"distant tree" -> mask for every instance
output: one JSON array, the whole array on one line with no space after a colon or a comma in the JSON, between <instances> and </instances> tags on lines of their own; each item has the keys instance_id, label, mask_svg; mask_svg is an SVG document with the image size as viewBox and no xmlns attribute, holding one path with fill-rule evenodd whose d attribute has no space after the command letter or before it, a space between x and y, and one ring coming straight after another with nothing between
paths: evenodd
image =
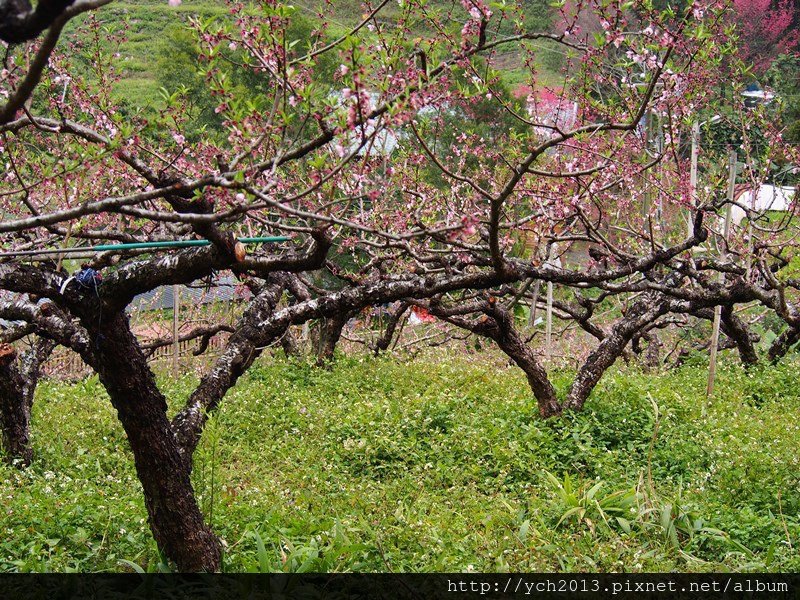
<instances>
[{"instance_id":1,"label":"distant tree","mask_svg":"<svg viewBox=\"0 0 800 600\"><path fill-rule=\"evenodd\" d=\"M800 142L800 55L779 55L773 62L766 75L767 82L776 90L781 100L783 111L783 117L786 128L784 136L788 141Z\"/></svg>"},{"instance_id":2,"label":"distant tree","mask_svg":"<svg viewBox=\"0 0 800 600\"><path fill-rule=\"evenodd\" d=\"M762 74L767 70L778 55L792 53L797 49L800 42L800 30L793 26L796 15L796 9L791 0L733 0L733 9L732 17L737 27L740 40L740 48L743 59L752 64L758 74Z\"/></svg>"},{"instance_id":3,"label":"distant tree","mask_svg":"<svg viewBox=\"0 0 800 600\"><path fill-rule=\"evenodd\" d=\"M158 42L156 54L156 75L159 86L168 96L168 101L181 99L185 101L186 114L192 116L184 133L190 140L196 140L208 129L221 130L223 118L213 111L216 106L202 75L198 69L198 51L195 36L183 23L174 23L166 29Z\"/></svg>"}]
</instances>

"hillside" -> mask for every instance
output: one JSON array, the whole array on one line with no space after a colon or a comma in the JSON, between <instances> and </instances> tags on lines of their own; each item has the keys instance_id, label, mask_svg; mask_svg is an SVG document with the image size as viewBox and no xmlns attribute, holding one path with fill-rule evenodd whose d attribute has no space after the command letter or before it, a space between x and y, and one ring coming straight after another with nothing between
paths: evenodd
<instances>
[{"instance_id":1,"label":"hillside","mask_svg":"<svg viewBox=\"0 0 800 600\"><path fill-rule=\"evenodd\" d=\"M115 92L120 100L135 98L140 105L160 103L158 90L164 82L165 76L159 76L160 63L171 58L172 47L171 42L189 40L183 30L191 17L224 17L230 13L225 3L208 0L184 0L179 7L172 7L164 0L118 0L96 12L95 16L105 29L114 32L123 32L123 40L119 46L110 43L107 51L119 53L117 67L121 72L121 80L116 84ZM341 35L362 18L361 2L357 0L336 0L334 12L323 7L331 36ZM529 0L524 3L528 22L537 27L548 28L550 7L542 0ZM298 18L307 20L313 25L318 19L320 0L301 0L295 3ZM518 61L515 53L501 56L495 66L505 72L510 83L519 80ZM451 0L431 0L431 6L436 9L462 11L458 3ZM397 3L391 2L381 12L382 18L391 19L398 11ZM83 18L71 25L72 34ZM547 75L548 65L543 63L542 68Z\"/></svg>"}]
</instances>

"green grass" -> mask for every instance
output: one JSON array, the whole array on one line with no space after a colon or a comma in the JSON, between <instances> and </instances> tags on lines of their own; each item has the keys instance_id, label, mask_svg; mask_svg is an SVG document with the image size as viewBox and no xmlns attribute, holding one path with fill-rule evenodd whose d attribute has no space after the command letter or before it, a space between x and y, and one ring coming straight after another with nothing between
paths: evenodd
<instances>
[{"instance_id":1,"label":"green grass","mask_svg":"<svg viewBox=\"0 0 800 600\"><path fill-rule=\"evenodd\" d=\"M704 410L705 366L693 364L663 376L620 370L603 380L584 413L542 423L535 415L535 404L520 373L498 360L450 356L412 360L342 357L331 372L281 360L252 369L227 399L207 430L195 459L194 483L203 512L226 543L225 570L530 571L799 570L800 532L800 467L796 450L800 439L800 393L793 364L747 373L732 364L721 367L715 400ZM129 562L154 571L160 567L125 437L97 379L71 385L46 382L40 388L34 410L35 463L26 473L0 466L0 571L131 570ZM176 409L194 382L190 376L164 384ZM563 391L569 376L558 376Z\"/></svg>"}]
</instances>

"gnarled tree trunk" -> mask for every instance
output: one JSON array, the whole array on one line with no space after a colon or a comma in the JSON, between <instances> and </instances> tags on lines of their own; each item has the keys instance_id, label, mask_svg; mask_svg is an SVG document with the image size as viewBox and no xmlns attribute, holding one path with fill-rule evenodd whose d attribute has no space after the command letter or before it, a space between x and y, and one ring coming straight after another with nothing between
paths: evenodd
<instances>
[{"instance_id":1,"label":"gnarled tree trunk","mask_svg":"<svg viewBox=\"0 0 800 600\"><path fill-rule=\"evenodd\" d=\"M498 346L525 374L530 388L536 399L540 416L547 418L560 414L563 408L558 400L556 391L549 379L546 372L535 355L514 326L513 315L506 309L496 304L491 300L486 304L458 307L448 309L432 302L429 309L433 314L453 324L494 341ZM456 316L458 312L467 313L480 309L485 314L476 321Z\"/></svg>"},{"instance_id":2,"label":"gnarled tree trunk","mask_svg":"<svg viewBox=\"0 0 800 600\"><path fill-rule=\"evenodd\" d=\"M167 405L164 397L157 388L154 376L129 326L128 319L123 311L109 317L105 315L101 324L91 331L95 347L95 368L110 397L128 437L138 476L142 486L152 532L159 547L182 571L218 571L220 567L220 545L217 537L205 524L195 498L190 479L190 461L182 455L167 416Z\"/></svg>"},{"instance_id":3,"label":"gnarled tree trunk","mask_svg":"<svg viewBox=\"0 0 800 600\"><path fill-rule=\"evenodd\" d=\"M317 347L317 354L316 365L320 367L330 366L333 359L336 346L341 338L342 332L347 323L354 314L349 311L321 320L319 327L319 337Z\"/></svg>"},{"instance_id":4,"label":"gnarled tree trunk","mask_svg":"<svg viewBox=\"0 0 800 600\"><path fill-rule=\"evenodd\" d=\"M654 331L646 331L634 337L631 343L634 353L640 357L642 365L645 371L656 368L660 363L660 357L661 349L663 345ZM646 346L642 349L641 342L643 340L647 342Z\"/></svg>"},{"instance_id":5,"label":"gnarled tree trunk","mask_svg":"<svg viewBox=\"0 0 800 600\"><path fill-rule=\"evenodd\" d=\"M556 391L549 379L545 370L531 349L522 338L513 324L513 316L508 311L495 307L487 321L480 324L487 331L486 335L495 341L500 349L525 373L529 386L537 401L540 417L547 418L560 414L562 409L557 397Z\"/></svg>"},{"instance_id":6,"label":"gnarled tree trunk","mask_svg":"<svg viewBox=\"0 0 800 600\"><path fill-rule=\"evenodd\" d=\"M768 357L771 363L775 364L786 355L793 345L800 341L800 328L794 326L790 326L775 339L768 350Z\"/></svg>"},{"instance_id":7,"label":"gnarled tree trunk","mask_svg":"<svg viewBox=\"0 0 800 600\"><path fill-rule=\"evenodd\" d=\"M41 367L53 350L55 343L45 339L37 339L32 348L18 357L15 348L8 344L0 345L0 428L5 452L4 457L8 463L23 468L29 466L32 460L32 449L30 443L30 423L34 392L40 376Z\"/></svg>"},{"instance_id":8,"label":"gnarled tree trunk","mask_svg":"<svg viewBox=\"0 0 800 600\"><path fill-rule=\"evenodd\" d=\"M228 391L259 356L265 347L287 331L290 323L285 323L264 339L258 336L264 332L262 324L273 312L285 288L286 278L274 274L253 300L236 325L236 330L230 337L223 353L216 361L210 373L205 376L189 398L186 404L174 418L172 425L180 451L191 471L192 456L199 442L209 413L215 409Z\"/></svg>"},{"instance_id":9,"label":"gnarled tree trunk","mask_svg":"<svg viewBox=\"0 0 800 600\"><path fill-rule=\"evenodd\" d=\"M0 347L0 424L5 460L10 464L18 464L23 467L30 464L32 457L29 441L29 431L30 409L24 399L23 389L24 383L17 366L17 352L13 346L5 344Z\"/></svg>"},{"instance_id":10,"label":"gnarled tree trunk","mask_svg":"<svg viewBox=\"0 0 800 600\"><path fill-rule=\"evenodd\" d=\"M720 328L727 338L719 342L718 350L736 348L739 354L741 363L747 368L758 363L758 356L755 346L759 339L758 335L750 331L746 323L734 313L732 307L728 305L723 305L721 312ZM695 316L714 322L714 310L710 308L703 309L694 311ZM702 347L702 350L710 346L710 342L706 342Z\"/></svg>"},{"instance_id":11,"label":"gnarled tree trunk","mask_svg":"<svg viewBox=\"0 0 800 600\"><path fill-rule=\"evenodd\" d=\"M721 313L721 325L726 335L733 340L736 345L742 364L746 367L750 367L758 363L758 355L755 348L754 341L758 341L758 336L750 332L747 324L734 313L731 306L723 306Z\"/></svg>"},{"instance_id":12,"label":"gnarled tree trunk","mask_svg":"<svg viewBox=\"0 0 800 600\"><path fill-rule=\"evenodd\" d=\"M589 396L608 368L610 368L623 353L627 345L641 329L655 320L662 313L662 304L653 298L647 297L634 303L629 309L628 312L611 330L609 334L589 356L578 371L571 387L564 407L573 410L581 410Z\"/></svg>"}]
</instances>

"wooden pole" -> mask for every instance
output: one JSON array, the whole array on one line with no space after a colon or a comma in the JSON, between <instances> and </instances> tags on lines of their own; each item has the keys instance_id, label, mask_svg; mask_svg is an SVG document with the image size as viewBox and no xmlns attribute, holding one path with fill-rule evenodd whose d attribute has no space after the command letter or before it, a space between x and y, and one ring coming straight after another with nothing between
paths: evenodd
<instances>
[{"instance_id":1,"label":"wooden pole","mask_svg":"<svg viewBox=\"0 0 800 600\"><path fill-rule=\"evenodd\" d=\"M757 196L760 190L761 186L760 184L750 191L750 204L751 214L747 216L748 222L748 231L747 235L748 243L748 249L746 269L746 279L748 282L752 281L752 269L754 257L754 230L752 222L753 215L755 214L757 203ZM770 161L767 161L766 173L769 173Z\"/></svg>"},{"instance_id":2,"label":"wooden pole","mask_svg":"<svg viewBox=\"0 0 800 600\"><path fill-rule=\"evenodd\" d=\"M534 327L535 325L536 316L541 284L541 280L536 280L534 285L533 298L530 306L529 317L529 327Z\"/></svg>"},{"instance_id":3,"label":"wooden pole","mask_svg":"<svg viewBox=\"0 0 800 600\"><path fill-rule=\"evenodd\" d=\"M179 375L179 327L180 293L180 286L176 285L172 285L173 293L173 375L177 378Z\"/></svg>"},{"instance_id":4,"label":"wooden pole","mask_svg":"<svg viewBox=\"0 0 800 600\"><path fill-rule=\"evenodd\" d=\"M691 206L688 213L687 224L687 236L690 237L694 234L693 211L697 206L698 196L697 192L698 178L699 132L700 126L699 122L695 122L692 127L691 136L691 152L690 175L690 200Z\"/></svg>"},{"instance_id":5,"label":"wooden pole","mask_svg":"<svg viewBox=\"0 0 800 600\"><path fill-rule=\"evenodd\" d=\"M710 350L710 360L707 387L707 399L713 395L715 379L717 355L718 351L719 335L721 316L721 306L715 306L714 314L712 334Z\"/></svg>"},{"instance_id":6,"label":"wooden pole","mask_svg":"<svg viewBox=\"0 0 800 600\"><path fill-rule=\"evenodd\" d=\"M647 176L645 171L640 172L641 184L644 190L642 208L642 218L646 220L650 212L650 194L646 179ZM644 116L646 121L643 133L644 133L644 155L643 160L648 161L648 154L650 139L650 135L651 121L650 112L646 112Z\"/></svg>"},{"instance_id":7,"label":"wooden pole","mask_svg":"<svg viewBox=\"0 0 800 600\"><path fill-rule=\"evenodd\" d=\"M549 362L552 355L552 319L553 297L553 282L547 282L547 296L546 319L546 357Z\"/></svg>"},{"instance_id":8,"label":"wooden pole","mask_svg":"<svg viewBox=\"0 0 800 600\"><path fill-rule=\"evenodd\" d=\"M664 143L663 130L661 126L661 117L657 112L653 111L655 140L655 151L657 156L662 156L664 149ZM656 221L659 228L660 232L664 232L664 220L663 199L662 194L657 194L656 211Z\"/></svg>"},{"instance_id":9,"label":"wooden pole","mask_svg":"<svg viewBox=\"0 0 800 600\"><path fill-rule=\"evenodd\" d=\"M547 286L546 309L546 337L545 342L546 346L545 351L546 360L549 362L552 355L552 320L553 298L553 285L552 281L548 281ZM547 266L552 266L553 245L548 245L547 262Z\"/></svg>"},{"instance_id":10,"label":"wooden pole","mask_svg":"<svg viewBox=\"0 0 800 600\"><path fill-rule=\"evenodd\" d=\"M707 387L707 399L713 395L714 388L719 339L722 305L715 306L711 340L709 372ZM729 155L729 175L726 211L723 234L723 246L720 252L721 257L724 258L726 253L726 247L729 236L732 204L734 197L735 188L737 155L735 151L731 151ZM720 273L719 279L720 283L724 283L725 278L724 273Z\"/></svg>"}]
</instances>

